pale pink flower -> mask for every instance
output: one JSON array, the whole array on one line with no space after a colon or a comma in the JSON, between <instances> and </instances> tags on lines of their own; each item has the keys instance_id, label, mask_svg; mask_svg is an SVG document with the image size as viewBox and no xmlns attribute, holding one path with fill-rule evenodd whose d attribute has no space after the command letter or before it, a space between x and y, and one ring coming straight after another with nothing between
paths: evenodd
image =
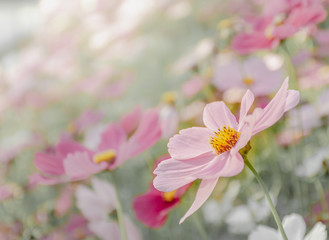
<instances>
[{"instance_id":1,"label":"pale pink flower","mask_svg":"<svg viewBox=\"0 0 329 240\"><path fill-rule=\"evenodd\" d=\"M224 91L234 88L245 89L245 90L249 89L253 92L255 96L265 96L272 93L279 88L282 83L283 74L283 70L281 66L271 69L269 65L264 60L260 58L255 56L251 56L246 59L242 60L238 59L235 55L231 54L221 54L217 56L214 66L214 74L213 83L215 87L219 90Z\"/></svg>"},{"instance_id":2,"label":"pale pink flower","mask_svg":"<svg viewBox=\"0 0 329 240\"><path fill-rule=\"evenodd\" d=\"M77 204L78 207L82 213L89 221L88 228L98 237L103 240L119 240L121 239L119 226L114 214L117 208L117 201L116 194L115 190L111 184L105 181L96 178L92 178L92 184L93 190L90 189L82 185L78 187L76 192ZM141 239L140 234L131 221L128 216L124 216L124 221L128 240L137 240ZM113 219L108 217L113 214Z\"/></svg>"},{"instance_id":3,"label":"pale pink flower","mask_svg":"<svg viewBox=\"0 0 329 240\"><path fill-rule=\"evenodd\" d=\"M94 151L86 148L80 144L76 142L64 139L61 140L56 147L55 153L37 153L34 162L35 166L43 173L30 176L30 182L48 185L56 184L61 182L82 180L92 175L107 169L112 170L120 166L127 160L147 149L153 145L161 136L161 131L158 113L154 110L149 110L142 114L137 127L133 134L129 137L127 132L117 124L111 123L101 135L101 140L97 147Z\"/></svg>"},{"instance_id":4,"label":"pale pink flower","mask_svg":"<svg viewBox=\"0 0 329 240\"><path fill-rule=\"evenodd\" d=\"M248 112L254 100L254 96L252 92L248 90L242 100L241 105L239 122L223 102L214 102L206 105L203 114L203 120L206 127L194 127L187 129L181 130L180 133L171 138L168 144L168 150L171 156L171 159L161 162L154 172L157 176L153 182L156 189L165 192L171 192L197 179L202 179L201 183L197 192L195 200L191 207L181 220L180 223L202 206L202 205L209 197L217 183L219 177L230 177L236 175L241 172L244 167L244 161L239 152L250 140L252 136L265 129L271 126L279 120L285 112L297 105L299 101L299 91L288 90L288 79L286 79L277 93L271 101L264 109L256 108L252 114L248 115Z\"/></svg>"}]
</instances>

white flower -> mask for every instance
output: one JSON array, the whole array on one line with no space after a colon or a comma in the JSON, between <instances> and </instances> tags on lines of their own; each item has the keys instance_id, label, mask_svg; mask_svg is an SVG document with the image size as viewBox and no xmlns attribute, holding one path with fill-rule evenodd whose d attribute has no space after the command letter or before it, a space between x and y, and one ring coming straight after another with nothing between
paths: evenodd
<instances>
[{"instance_id":1,"label":"white flower","mask_svg":"<svg viewBox=\"0 0 329 240\"><path fill-rule=\"evenodd\" d=\"M283 227L289 240L327 240L327 234L325 225L319 222L315 225L311 231L305 236L306 229L306 225L301 215L296 214L292 214L287 216L283 220ZM279 231L272 228L266 226L260 225L249 235L248 240L283 240Z\"/></svg>"},{"instance_id":2,"label":"white flower","mask_svg":"<svg viewBox=\"0 0 329 240\"><path fill-rule=\"evenodd\" d=\"M121 240L120 231L118 223L115 219L110 219L109 215L115 211L117 207L117 203L115 190L111 184L105 181L95 178L91 179L93 190L90 189L85 186L80 185L77 189L76 193L77 205L80 210L84 216L89 222L88 227L90 231L91 231L102 240ZM127 216L124 216L124 221L127 234L128 240L140 240L141 238L139 233L131 221Z\"/></svg>"}]
</instances>

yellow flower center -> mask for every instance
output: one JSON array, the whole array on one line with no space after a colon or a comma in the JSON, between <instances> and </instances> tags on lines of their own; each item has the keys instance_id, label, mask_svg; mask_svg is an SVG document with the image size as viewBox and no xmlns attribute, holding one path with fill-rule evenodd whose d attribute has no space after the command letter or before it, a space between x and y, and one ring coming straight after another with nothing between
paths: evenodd
<instances>
[{"instance_id":1,"label":"yellow flower center","mask_svg":"<svg viewBox=\"0 0 329 240\"><path fill-rule=\"evenodd\" d=\"M110 162L114 160L116 155L115 156L115 151L111 149L111 150L104 151L95 155L94 154L93 161L97 164L105 161L106 162Z\"/></svg>"},{"instance_id":2,"label":"yellow flower center","mask_svg":"<svg viewBox=\"0 0 329 240\"><path fill-rule=\"evenodd\" d=\"M176 192L176 190L175 190L171 192L164 192L162 195L162 197L166 202L170 202L174 200Z\"/></svg>"},{"instance_id":3,"label":"yellow flower center","mask_svg":"<svg viewBox=\"0 0 329 240\"><path fill-rule=\"evenodd\" d=\"M254 83L254 80L253 79L249 77L245 77L243 80L243 81L246 85L250 85Z\"/></svg>"},{"instance_id":4,"label":"yellow flower center","mask_svg":"<svg viewBox=\"0 0 329 240\"><path fill-rule=\"evenodd\" d=\"M215 135L210 138L210 144L215 151L218 155L224 152L228 151L235 145L238 140L241 133L237 131L229 126L223 126L223 128L218 131L214 131Z\"/></svg>"}]
</instances>

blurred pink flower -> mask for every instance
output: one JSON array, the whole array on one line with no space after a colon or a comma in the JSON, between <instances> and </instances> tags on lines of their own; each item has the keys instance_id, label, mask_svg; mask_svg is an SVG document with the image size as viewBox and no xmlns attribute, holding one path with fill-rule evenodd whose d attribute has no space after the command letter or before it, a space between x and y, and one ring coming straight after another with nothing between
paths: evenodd
<instances>
[{"instance_id":1,"label":"blurred pink flower","mask_svg":"<svg viewBox=\"0 0 329 240\"><path fill-rule=\"evenodd\" d=\"M147 226L153 228L157 228L162 226L166 221L168 217L169 212L180 204L180 198L184 195L186 191L190 186L190 183L172 192L161 192L154 188L152 183L149 190L144 194L138 196L134 198L133 204L133 208L135 212L137 219L142 222ZM170 158L166 156L161 158L156 162L156 166L161 162Z\"/></svg>"},{"instance_id":2,"label":"blurred pink flower","mask_svg":"<svg viewBox=\"0 0 329 240\"><path fill-rule=\"evenodd\" d=\"M1 202L7 199L12 197L13 195L13 190L10 185L0 185L0 202Z\"/></svg>"},{"instance_id":3,"label":"blurred pink flower","mask_svg":"<svg viewBox=\"0 0 329 240\"><path fill-rule=\"evenodd\" d=\"M137 129L129 138L127 133L118 124L112 123L105 129L101 136L101 140L96 151L90 150L76 142L64 139L61 140L56 147L55 153L37 153L35 157L34 164L43 174L36 173L30 177L30 182L48 185L68 181L72 181L81 180L106 169L113 170L121 165L128 159L138 154L152 146L161 136L161 132L158 113L154 110L147 110L141 117ZM136 116L133 113L132 117Z\"/></svg>"},{"instance_id":4,"label":"blurred pink flower","mask_svg":"<svg viewBox=\"0 0 329 240\"><path fill-rule=\"evenodd\" d=\"M249 24L250 31L237 34L234 38L232 44L233 49L242 54L247 54L258 50L267 49L271 49L277 46L281 40L288 38L303 28L307 28L312 29L316 23L317 24L323 21L327 17L327 12L320 2L313 0L304 1L300 0L294 1L280 0L271 2L264 1L264 5L265 7L261 16L254 18Z\"/></svg>"},{"instance_id":5,"label":"blurred pink flower","mask_svg":"<svg viewBox=\"0 0 329 240\"><path fill-rule=\"evenodd\" d=\"M203 120L206 128L200 127L194 127L182 130L176 135L169 140L168 148L171 158L160 163L154 172L157 175L153 182L156 189L165 192L171 192L199 178L202 180L196 195L195 201L179 223L181 223L189 216L202 206L202 205L208 198L216 185L219 177L230 177L236 175L241 172L244 167L244 162L239 150L245 146L250 140L252 136L276 123L284 113L297 105L299 101L299 91L288 90L288 79L286 79L277 93L271 101L264 109L256 108L251 115L247 114L254 100L254 96L252 92L248 90L244 96L241 103L239 123L223 102L214 102L206 105L203 114Z\"/></svg>"},{"instance_id":6,"label":"blurred pink flower","mask_svg":"<svg viewBox=\"0 0 329 240\"><path fill-rule=\"evenodd\" d=\"M119 240L121 239L119 226L116 218L116 214L117 200L115 190L111 184L105 181L96 178L92 178L92 184L93 190L81 185L77 189L76 193L77 205L80 210L84 216L88 219L88 228L102 240L110 240L112 239ZM124 219L128 240L137 240L141 239L140 234L131 221L127 216L124 216Z\"/></svg>"},{"instance_id":7,"label":"blurred pink flower","mask_svg":"<svg viewBox=\"0 0 329 240\"><path fill-rule=\"evenodd\" d=\"M198 76L194 76L194 77L183 83L182 87L182 91L185 97L190 98L194 97L197 93L198 93L205 87L206 83L206 82L202 77Z\"/></svg>"},{"instance_id":8,"label":"blurred pink flower","mask_svg":"<svg viewBox=\"0 0 329 240\"><path fill-rule=\"evenodd\" d=\"M91 232L87 227L88 221L83 217L80 215L76 214L71 216L70 216L67 224L57 229L48 235L43 237L39 239L42 240L57 240L72 239L76 239L76 240L80 239L84 239L87 237L94 236Z\"/></svg>"},{"instance_id":9,"label":"blurred pink flower","mask_svg":"<svg viewBox=\"0 0 329 240\"><path fill-rule=\"evenodd\" d=\"M232 88L249 89L253 92L255 96L264 96L268 95L272 93L278 89L282 83L283 74L283 70L281 66L275 66L275 69L271 69L266 63L265 61L260 58L255 56L251 56L243 60L239 60L235 55L231 54L219 54L215 62L214 69L214 74L213 83L218 90L224 91L228 90Z\"/></svg>"},{"instance_id":10,"label":"blurred pink flower","mask_svg":"<svg viewBox=\"0 0 329 240\"><path fill-rule=\"evenodd\" d=\"M54 213L55 211L56 216L58 216L60 217L66 214L70 209L73 205L73 201L74 189L71 185L67 185L61 189L59 196L56 201L55 206Z\"/></svg>"}]
</instances>

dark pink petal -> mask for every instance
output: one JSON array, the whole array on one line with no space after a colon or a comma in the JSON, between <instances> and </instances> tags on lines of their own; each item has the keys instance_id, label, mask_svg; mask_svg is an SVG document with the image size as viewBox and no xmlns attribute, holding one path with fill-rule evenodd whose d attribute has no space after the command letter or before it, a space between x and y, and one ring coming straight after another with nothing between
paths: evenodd
<instances>
[{"instance_id":1,"label":"dark pink petal","mask_svg":"<svg viewBox=\"0 0 329 240\"><path fill-rule=\"evenodd\" d=\"M225 125L229 126L235 129L237 129L237 122L235 117L232 113L227 107L224 102L220 101L216 101L218 102L213 102L206 105L204 109L203 116L203 120L206 127L209 128L214 131L218 131L218 129L220 129Z\"/></svg>"},{"instance_id":2,"label":"dark pink petal","mask_svg":"<svg viewBox=\"0 0 329 240\"><path fill-rule=\"evenodd\" d=\"M218 178L213 178L215 179L203 179L199 187L194 201L191 207L190 208L180 221L179 223L181 224L185 219L191 215L202 206L204 202L208 199L216 185L218 180Z\"/></svg>"},{"instance_id":3,"label":"dark pink petal","mask_svg":"<svg viewBox=\"0 0 329 240\"><path fill-rule=\"evenodd\" d=\"M36 168L45 173L52 175L60 175L64 174L63 162L63 158L60 157L55 155L50 154L38 153L35 155L34 164L36 167Z\"/></svg>"},{"instance_id":4,"label":"dark pink petal","mask_svg":"<svg viewBox=\"0 0 329 240\"><path fill-rule=\"evenodd\" d=\"M173 158L179 160L189 159L203 154L209 152L213 151L209 142L210 142L212 131L206 128L198 127L193 127L186 129L182 130L176 135L169 140L168 147L168 151Z\"/></svg>"},{"instance_id":5,"label":"dark pink petal","mask_svg":"<svg viewBox=\"0 0 329 240\"><path fill-rule=\"evenodd\" d=\"M98 151L103 151L112 149L115 150L116 154L119 150L120 146L126 139L127 135L125 131L122 128L115 124L110 124L102 134L101 137L101 141L98 147Z\"/></svg>"},{"instance_id":6,"label":"dark pink petal","mask_svg":"<svg viewBox=\"0 0 329 240\"><path fill-rule=\"evenodd\" d=\"M274 39L268 38L266 37L263 31L257 31L250 34L248 33L241 33L237 35L233 38L232 44L232 48L240 54L246 54L265 49L271 49L275 47L279 44L279 40L278 39Z\"/></svg>"},{"instance_id":7,"label":"dark pink petal","mask_svg":"<svg viewBox=\"0 0 329 240\"><path fill-rule=\"evenodd\" d=\"M66 174L73 180L78 180L85 179L89 177L94 174L106 169L108 163L102 162L98 164L95 164L90 157L86 152L75 152L74 154L70 154L65 158L63 163L65 171Z\"/></svg>"},{"instance_id":8,"label":"dark pink petal","mask_svg":"<svg viewBox=\"0 0 329 240\"><path fill-rule=\"evenodd\" d=\"M129 149L128 150L130 154L130 157L134 156L142 152L150 147L155 143L158 141L161 136L161 128L159 120L159 114L154 110L148 110L142 117L140 121L139 125L136 131L133 135L128 141L129 145Z\"/></svg>"},{"instance_id":9,"label":"dark pink petal","mask_svg":"<svg viewBox=\"0 0 329 240\"><path fill-rule=\"evenodd\" d=\"M135 212L137 219L142 222L147 226L153 228L161 227L167 219L169 212L179 204L179 199L177 198L170 202L165 201L160 194L155 194L151 191L144 194L136 197L133 201L133 208Z\"/></svg>"}]
</instances>

